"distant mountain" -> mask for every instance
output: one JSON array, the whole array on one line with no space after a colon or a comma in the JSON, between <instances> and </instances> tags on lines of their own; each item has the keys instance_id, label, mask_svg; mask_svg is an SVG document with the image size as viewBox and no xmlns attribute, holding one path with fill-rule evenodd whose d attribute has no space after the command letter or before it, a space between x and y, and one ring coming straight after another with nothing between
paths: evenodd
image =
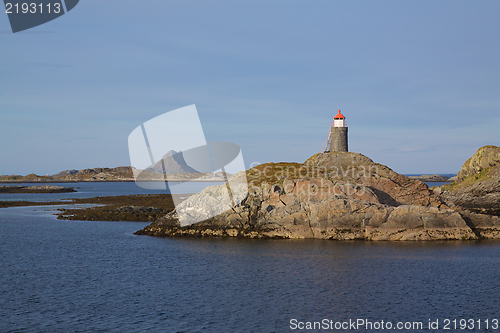
<instances>
[{"instance_id":1,"label":"distant mountain","mask_svg":"<svg viewBox=\"0 0 500 333\"><path fill-rule=\"evenodd\" d=\"M163 157L164 158L179 153L174 150L171 150L167 152Z\"/></svg>"},{"instance_id":2,"label":"distant mountain","mask_svg":"<svg viewBox=\"0 0 500 333\"><path fill-rule=\"evenodd\" d=\"M178 152L171 150L165 154L160 161L159 161L153 166L146 169L146 171L160 173L164 174L163 165L165 168L165 173L168 174L196 173L200 173L198 171L190 167L186 162L183 156L183 152Z\"/></svg>"}]
</instances>

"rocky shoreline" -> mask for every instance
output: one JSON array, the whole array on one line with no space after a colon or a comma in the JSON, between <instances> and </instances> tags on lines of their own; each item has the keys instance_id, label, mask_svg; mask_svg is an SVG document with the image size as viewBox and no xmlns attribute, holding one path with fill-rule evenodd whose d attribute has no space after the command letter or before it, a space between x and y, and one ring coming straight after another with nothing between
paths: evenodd
<instances>
[{"instance_id":1,"label":"rocky shoreline","mask_svg":"<svg viewBox=\"0 0 500 333\"><path fill-rule=\"evenodd\" d=\"M67 199L63 201L50 201L44 202L22 201L0 201L0 208L34 206L64 206L58 209L56 214L58 219L67 220L94 221L120 221L143 222L152 222L163 216L174 209L173 198L171 194L150 194L148 195L133 195L113 196L86 198ZM76 208L70 207L74 205L92 205L92 207L84 206ZM175 195L177 201L183 200L184 196Z\"/></svg>"},{"instance_id":2,"label":"rocky shoreline","mask_svg":"<svg viewBox=\"0 0 500 333\"><path fill-rule=\"evenodd\" d=\"M456 193L448 194L441 189L432 191L422 182L398 174L386 166L374 162L364 155L353 153L332 153L315 154L303 163L270 163L261 165L247 171L246 176L249 181L249 194L241 203L219 215L188 226L181 226L174 210L135 234L165 237L234 237L257 238L307 238L341 240L456 240L500 239L500 217L494 214L484 214L480 211L472 211L460 201L452 199ZM207 214L197 203L212 201L215 190L209 188L183 202L177 209L189 210L193 216ZM485 194L495 209L499 208L498 189L491 184L499 184L497 179L484 185L491 191ZM241 173L233 177L243 177ZM471 193L466 188L463 193Z\"/></svg>"},{"instance_id":3,"label":"rocky shoreline","mask_svg":"<svg viewBox=\"0 0 500 333\"><path fill-rule=\"evenodd\" d=\"M148 194L146 195L135 195L113 196L78 199L73 199L67 203L71 205L78 204L88 204L99 205L94 207L72 208L60 208L57 219L70 220L97 221L117 221L140 222L152 222L174 209L172 195L168 194Z\"/></svg>"}]
</instances>

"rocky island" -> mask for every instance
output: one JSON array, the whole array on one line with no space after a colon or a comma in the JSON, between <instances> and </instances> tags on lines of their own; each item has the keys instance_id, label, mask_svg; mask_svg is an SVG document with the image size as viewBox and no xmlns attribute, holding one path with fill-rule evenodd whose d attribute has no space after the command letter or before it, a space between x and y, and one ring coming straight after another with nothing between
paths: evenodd
<instances>
[{"instance_id":1,"label":"rocky island","mask_svg":"<svg viewBox=\"0 0 500 333\"><path fill-rule=\"evenodd\" d=\"M34 174L30 174L25 176L17 175L0 175L0 183L58 183L81 182L134 182L134 168L127 166L111 168L96 168L77 170L66 170L53 175L42 176ZM168 175L168 181L175 182L195 181L214 182L224 182L226 178L223 173L187 173L182 172ZM155 172L142 172L145 181L157 181L160 179L164 179L165 175Z\"/></svg>"},{"instance_id":2,"label":"rocky island","mask_svg":"<svg viewBox=\"0 0 500 333\"><path fill-rule=\"evenodd\" d=\"M188 226L181 227L175 209L135 234L165 237L174 236L268 238L308 238L342 240L467 240L500 238L499 195L498 177L500 170L497 146L482 147L464 166L458 176L462 180L447 187L430 190L425 183L403 176L359 153L345 152L332 152L316 154L303 163L269 163L260 165L232 177L247 177L249 194L241 203L219 215ZM190 209L193 214L205 214L195 204L201 200L209 200L217 191L217 187L210 187L182 202L176 209Z\"/></svg>"},{"instance_id":3,"label":"rocky island","mask_svg":"<svg viewBox=\"0 0 500 333\"><path fill-rule=\"evenodd\" d=\"M75 188L49 185L39 186L12 186L4 185L0 187L0 193L64 193L77 192L73 189Z\"/></svg>"},{"instance_id":4,"label":"rocky island","mask_svg":"<svg viewBox=\"0 0 500 333\"><path fill-rule=\"evenodd\" d=\"M0 175L0 182L7 183L45 183L90 182L134 182L137 180L148 182L165 181L165 177L170 182L184 182L188 181L205 182L224 182L230 174L219 172L214 173L210 172L201 173L189 167L184 160L181 153L170 151L158 162L145 170L141 170L128 166L124 166L112 168L94 168L78 170L75 169L62 171L56 174L43 176L31 174L25 176L17 175ZM166 167L167 175L163 171L162 167Z\"/></svg>"},{"instance_id":5,"label":"rocky island","mask_svg":"<svg viewBox=\"0 0 500 333\"><path fill-rule=\"evenodd\" d=\"M134 181L134 179L131 167L127 167L108 168L96 168L77 170L66 170L53 175L40 176L33 173L25 176L19 175L0 175L0 182L7 183L58 183L96 181Z\"/></svg>"},{"instance_id":6,"label":"rocky island","mask_svg":"<svg viewBox=\"0 0 500 333\"><path fill-rule=\"evenodd\" d=\"M419 180L423 182L448 182L450 178L442 175L433 174L435 175L431 175L411 176L407 177L414 180Z\"/></svg>"}]
</instances>

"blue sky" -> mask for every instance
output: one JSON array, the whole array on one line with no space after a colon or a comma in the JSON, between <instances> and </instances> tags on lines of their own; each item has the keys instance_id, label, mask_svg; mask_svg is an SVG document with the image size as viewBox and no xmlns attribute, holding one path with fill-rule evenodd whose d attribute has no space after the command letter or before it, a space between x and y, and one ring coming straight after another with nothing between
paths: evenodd
<instances>
[{"instance_id":1,"label":"blue sky","mask_svg":"<svg viewBox=\"0 0 500 333\"><path fill-rule=\"evenodd\" d=\"M402 173L454 173L480 147L487 144L500 145L500 1L276 1L248 1L82 0L71 12L55 20L24 32L12 34L6 14L0 14L0 174L52 174L65 169L129 165L127 138L131 131L142 123L165 112L195 103L208 141L228 141L240 144L247 165L272 161L302 161L322 150L332 118L340 108L349 124L349 148Z\"/></svg>"}]
</instances>

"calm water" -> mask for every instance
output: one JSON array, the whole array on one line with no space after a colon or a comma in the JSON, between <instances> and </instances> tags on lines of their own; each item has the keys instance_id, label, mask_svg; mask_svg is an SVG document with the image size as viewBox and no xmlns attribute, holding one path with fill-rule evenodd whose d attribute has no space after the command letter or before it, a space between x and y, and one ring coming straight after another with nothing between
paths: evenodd
<instances>
[{"instance_id":1,"label":"calm water","mask_svg":"<svg viewBox=\"0 0 500 333\"><path fill-rule=\"evenodd\" d=\"M450 184L450 182L425 182L425 184L427 184L429 188L437 186L441 186L446 184ZM439 175L444 176L450 178L456 176L456 174L441 174ZM422 174L405 174L405 176L422 176Z\"/></svg>"},{"instance_id":2,"label":"calm water","mask_svg":"<svg viewBox=\"0 0 500 333\"><path fill-rule=\"evenodd\" d=\"M444 318L456 319L467 318L490 320L500 317L500 242L426 242L416 243L216 239L165 239L132 235L148 223L59 221L52 216L50 207L16 207L0 210L0 332L311 332L290 329L290 320L309 321L345 321L362 318L374 321L422 321L427 328L428 319L439 319L442 328ZM490 328L464 331L499 332ZM360 329L349 332L364 332Z\"/></svg>"},{"instance_id":3,"label":"calm water","mask_svg":"<svg viewBox=\"0 0 500 333\"><path fill-rule=\"evenodd\" d=\"M74 188L77 192L65 193L51 193L47 194L27 193L0 193L0 201L54 201L69 198L86 198L98 196L107 196L130 195L141 194L184 193L197 193L206 187L214 185L219 185L222 183L214 182L195 182L175 183L169 182L170 186L169 191L163 190L144 189L139 187L133 182L80 182L78 183L43 183L39 184L29 183L0 183L0 185L21 185L25 186L42 185L51 185Z\"/></svg>"},{"instance_id":4,"label":"calm water","mask_svg":"<svg viewBox=\"0 0 500 333\"><path fill-rule=\"evenodd\" d=\"M430 188L438 186L441 186L447 184L451 184L448 182L425 182L426 185Z\"/></svg>"}]
</instances>

